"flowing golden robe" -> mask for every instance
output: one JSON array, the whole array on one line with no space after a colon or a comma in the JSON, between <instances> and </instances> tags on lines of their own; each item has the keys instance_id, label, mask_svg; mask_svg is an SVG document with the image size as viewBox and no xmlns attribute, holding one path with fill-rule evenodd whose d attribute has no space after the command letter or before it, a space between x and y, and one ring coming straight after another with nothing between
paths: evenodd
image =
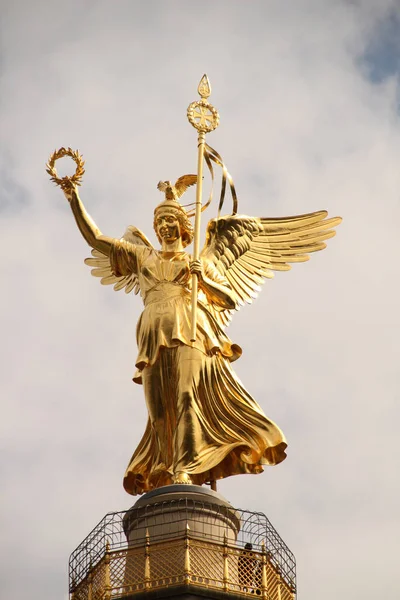
<instances>
[{"instance_id":1,"label":"flowing golden robe","mask_svg":"<svg viewBox=\"0 0 400 600\"><path fill-rule=\"evenodd\" d=\"M136 273L145 307L137 326L138 354L134 382L143 383L149 417L144 435L133 455L124 477L124 487L130 494L139 494L160 486L172 483L172 475L180 471L188 473L194 483L198 485L234 474L263 472L262 464L274 465L284 460L286 444L282 431L265 416L261 408L244 388L229 364L241 355L241 348L230 340L207 308L207 298L203 295L198 304L196 342L190 343L191 306L189 256L186 252L166 253L120 240L113 245L110 260L114 275L119 276ZM229 284L209 263L204 266L207 278L224 285Z\"/></svg>"}]
</instances>

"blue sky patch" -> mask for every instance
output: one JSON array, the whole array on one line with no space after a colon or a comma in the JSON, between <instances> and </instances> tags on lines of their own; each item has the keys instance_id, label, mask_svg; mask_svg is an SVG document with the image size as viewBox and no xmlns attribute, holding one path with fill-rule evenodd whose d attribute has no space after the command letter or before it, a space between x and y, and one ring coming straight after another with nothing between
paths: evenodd
<instances>
[{"instance_id":1,"label":"blue sky patch","mask_svg":"<svg viewBox=\"0 0 400 600\"><path fill-rule=\"evenodd\" d=\"M361 60L361 64L367 72L368 78L375 83L380 83L387 78L400 75L400 15L399 11L392 11L387 18L379 22L373 30L370 41L366 48Z\"/></svg>"}]
</instances>

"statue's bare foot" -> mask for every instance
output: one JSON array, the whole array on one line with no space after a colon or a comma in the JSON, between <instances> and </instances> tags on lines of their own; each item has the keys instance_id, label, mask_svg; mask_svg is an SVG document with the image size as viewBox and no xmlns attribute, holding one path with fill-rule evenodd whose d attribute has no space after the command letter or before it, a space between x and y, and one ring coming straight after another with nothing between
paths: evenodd
<instances>
[{"instance_id":1,"label":"statue's bare foot","mask_svg":"<svg viewBox=\"0 0 400 600\"><path fill-rule=\"evenodd\" d=\"M180 472L175 473L173 477L173 480L175 484L192 484L192 481L188 473L187 473L183 471L178 471Z\"/></svg>"}]
</instances>

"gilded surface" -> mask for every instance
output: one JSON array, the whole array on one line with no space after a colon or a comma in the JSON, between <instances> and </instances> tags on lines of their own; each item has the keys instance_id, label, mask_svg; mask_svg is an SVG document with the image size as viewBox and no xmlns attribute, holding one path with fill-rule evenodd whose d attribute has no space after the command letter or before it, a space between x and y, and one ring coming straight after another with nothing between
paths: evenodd
<instances>
[{"instance_id":1,"label":"gilded surface","mask_svg":"<svg viewBox=\"0 0 400 600\"><path fill-rule=\"evenodd\" d=\"M110 598L121 598L149 591L187 584L192 586L261 598L265 600L293 600L295 593L294 587L284 580L266 552L247 551L230 545L190 539L178 539L154 544L149 543L144 547L122 549L105 553L104 557L92 568L87 577L74 588L72 600L102 600L107 586Z\"/></svg>"},{"instance_id":2,"label":"gilded surface","mask_svg":"<svg viewBox=\"0 0 400 600\"><path fill-rule=\"evenodd\" d=\"M209 221L205 244L201 253L197 252L199 239L198 220L193 258L184 249L192 242L194 231L187 212L177 200L188 186L196 183L196 175L184 175L173 185L168 181L157 184L166 197L154 211L154 228L162 248L156 250L141 231L131 225L120 240L103 235L86 210L79 196L75 181L64 178L61 186L69 203L81 234L93 249L91 258L85 261L104 284L113 284L116 290L140 292L144 306L137 328L138 353L134 381L143 385L149 416L144 434L129 463L124 480L125 490L134 495L174 482L201 484L240 473L260 473L265 465L276 465L285 459L286 440L279 427L265 416L261 408L245 389L233 370L232 362L241 356L241 348L229 338L225 330L236 310L256 297L265 278L271 278L276 270L290 270L290 263L307 261L310 253L325 248L324 241L335 234L333 228L341 222L340 218L328 218L325 211L285 218L259 218L234 214ZM199 217L201 196L198 189L195 214ZM54 163L57 155L50 158L55 180ZM203 81L202 94L208 91ZM197 181L201 184L199 164Z\"/></svg>"}]
</instances>

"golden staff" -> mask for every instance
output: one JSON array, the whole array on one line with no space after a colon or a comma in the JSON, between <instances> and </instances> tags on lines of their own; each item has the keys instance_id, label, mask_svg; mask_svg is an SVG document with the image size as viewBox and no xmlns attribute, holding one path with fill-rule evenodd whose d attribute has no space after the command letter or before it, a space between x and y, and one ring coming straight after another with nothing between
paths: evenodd
<instances>
[{"instance_id":1,"label":"golden staff","mask_svg":"<svg viewBox=\"0 0 400 600\"><path fill-rule=\"evenodd\" d=\"M205 134L215 130L219 123L219 113L207 100L211 93L211 88L210 83L206 74L204 74L200 82L197 90L202 100L190 104L187 110L188 120L198 132L198 151L197 178L195 212L194 239L193 260L198 260L200 253L200 228L202 201L202 183L205 140ZM198 279L196 274L192 274L192 310L191 339L192 343L196 341L196 319L198 288Z\"/></svg>"}]
</instances>

